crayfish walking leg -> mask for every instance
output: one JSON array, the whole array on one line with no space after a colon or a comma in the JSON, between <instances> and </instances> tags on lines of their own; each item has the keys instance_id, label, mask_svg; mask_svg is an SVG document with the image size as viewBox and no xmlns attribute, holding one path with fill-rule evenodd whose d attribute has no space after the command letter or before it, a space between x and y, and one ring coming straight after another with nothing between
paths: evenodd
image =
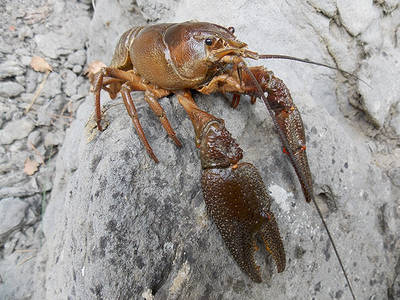
<instances>
[{"instance_id":1,"label":"crayfish walking leg","mask_svg":"<svg viewBox=\"0 0 400 300\"><path fill-rule=\"evenodd\" d=\"M239 162L242 158L242 150L224 126L224 121L213 116L199 109L188 91L177 93L179 101L186 111L192 121L196 136L196 145L199 149L202 168L202 189L208 212L219 230L226 245L234 259L245 273L255 282L261 282L261 273L254 260L254 253L256 249L255 234L260 234L267 250L272 256L276 263L278 272L283 272L286 262L284 249L277 224L274 216L270 209L271 199L267 192L259 172L251 163Z\"/></svg>"},{"instance_id":2,"label":"crayfish walking leg","mask_svg":"<svg viewBox=\"0 0 400 300\"><path fill-rule=\"evenodd\" d=\"M145 136L144 132L139 120L135 105L130 94L131 91L145 91L144 99L149 105L151 109L158 118L169 136L175 143L178 147L182 146L169 122L164 110L157 100L170 94L171 92L167 90L159 88L154 85L144 83L141 77L136 74L132 71L125 71L110 67L103 67L94 79L95 109L97 126L100 131L102 131L101 120L100 94L102 89L108 92L111 98L115 99L118 93L120 92L124 102L127 112L131 118L140 139L150 157L158 164L158 160Z\"/></svg>"}]
</instances>

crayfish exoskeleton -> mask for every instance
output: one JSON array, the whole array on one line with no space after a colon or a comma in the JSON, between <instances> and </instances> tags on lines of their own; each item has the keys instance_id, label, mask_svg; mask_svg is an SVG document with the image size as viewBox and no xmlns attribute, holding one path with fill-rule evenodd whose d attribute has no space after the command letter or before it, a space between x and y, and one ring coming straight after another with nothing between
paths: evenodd
<instances>
[{"instance_id":1,"label":"crayfish exoskeleton","mask_svg":"<svg viewBox=\"0 0 400 300\"><path fill-rule=\"evenodd\" d=\"M98 129L102 130L101 122L100 93L102 89L107 91L113 99L120 93L138 134L148 153L154 161L158 161L142 129L135 106L130 94L131 91L144 91L144 98L176 145L182 146L157 99L174 93L192 121L196 137L196 144L199 149L202 168L202 189L208 212L212 217L220 232L229 251L242 270L254 281L261 282L259 267L254 264L255 234L259 234L275 261L279 272L284 271L286 262L284 249L277 224L273 214L270 210L270 199L260 175L256 168L250 163L239 162L242 158L242 151L225 127L224 121L203 111L197 106L190 93L191 89L207 94L217 92L233 94L232 106L237 107L241 94L249 95L253 104L257 97L262 98L270 111L284 146L300 181L306 200L310 201L313 197L312 180L307 160L303 122L286 86L269 71L262 67L247 67L243 58L260 59L267 57L248 50L246 44L236 39L233 27L225 28L215 24L200 22L185 22L153 25L133 28L124 33L120 39L109 67L104 67L96 76L93 84L94 88L96 108L96 118ZM266 98L264 92L269 93Z\"/></svg>"}]
</instances>

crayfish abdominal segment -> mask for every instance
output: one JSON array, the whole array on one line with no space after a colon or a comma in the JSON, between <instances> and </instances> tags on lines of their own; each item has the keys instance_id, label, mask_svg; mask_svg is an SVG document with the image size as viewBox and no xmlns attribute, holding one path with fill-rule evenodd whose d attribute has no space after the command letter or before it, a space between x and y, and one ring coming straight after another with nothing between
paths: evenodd
<instances>
[{"instance_id":1,"label":"crayfish abdominal segment","mask_svg":"<svg viewBox=\"0 0 400 300\"><path fill-rule=\"evenodd\" d=\"M120 39L109 67L103 67L93 82L95 98L97 128L102 131L101 120L100 97L101 90L107 91L113 100L120 92L126 108L140 139L149 155L156 163L158 160L144 134L133 99L130 94L131 91L143 91L145 100L158 118L169 136L177 146L182 146L157 99L174 93L192 121L196 138L196 145L199 149L202 168L202 188L208 212L212 217L233 257L243 271L253 280L257 282L261 281L260 269L254 264L255 235L259 234L264 242L266 248L275 260L279 273L285 269L285 253L275 218L270 210L271 201L258 171L252 164L240 162L243 156L242 151L225 127L223 121L201 110L194 101L190 92L191 88L204 94L219 93L233 93L232 107L239 105L240 95L249 95L253 104L258 96L265 100L300 181L306 200L310 201L313 196L311 175L306 157L304 128L300 115L285 85L269 71L262 67L246 67L243 58L258 59L264 57L247 49L247 44L237 40L232 27L227 28L214 24L202 22L186 22L136 27L125 32ZM268 92L268 96L264 97L264 92Z\"/></svg>"}]
</instances>

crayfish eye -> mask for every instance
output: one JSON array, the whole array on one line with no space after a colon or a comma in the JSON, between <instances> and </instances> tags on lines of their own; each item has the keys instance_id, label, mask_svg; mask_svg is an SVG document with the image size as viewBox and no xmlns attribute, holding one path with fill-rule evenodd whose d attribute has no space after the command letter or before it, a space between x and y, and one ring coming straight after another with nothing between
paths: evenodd
<instances>
[{"instance_id":1,"label":"crayfish eye","mask_svg":"<svg viewBox=\"0 0 400 300\"><path fill-rule=\"evenodd\" d=\"M228 31L232 34L234 34L235 30L234 27L228 27Z\"/></svg>"},{"instance_id":2,"label":"crayfish eye","mask_svg":"<svg viewBox=\"0 0 400 300\"><path fill-rule=\"evenodd\" d=\"M213 42L214 41L210 38L206 38L205 40L205 44L209 46L211 46Z\"/></svg>"}]
</instances>

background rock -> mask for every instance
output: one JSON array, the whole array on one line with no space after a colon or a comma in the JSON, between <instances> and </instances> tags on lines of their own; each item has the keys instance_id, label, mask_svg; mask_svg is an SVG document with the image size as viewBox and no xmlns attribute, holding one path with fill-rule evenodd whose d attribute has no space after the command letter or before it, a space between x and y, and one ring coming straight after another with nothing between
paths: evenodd
<instances>
[{"instance_id":1,"label":"background rock","mask_svg":"<svg viewBox=\"0 0 400 300\"><path fill-rule=\"evenodd\" d=\"M10 122L3 128L5 129L0 130L0 143L3 144L9 144L13 142L15 140L21 139L27 137L34 127L34 124L29 119L25 118L23 119L18 120L11 122Z\"/></svg>"},{"instance_id":2,"label":"background rock","mask_svg":"<svg viewBox=\"0 0 400 300\"><path fill-rule=\"evenodd\" d=\"M5 97L13 97L17 96L23 92L24 90L23 86L20 84L16 82L9 81L5 81L0 83L0 96Z\"/></svg>"},{"instance_id":3,"label":"background rock","mask_svg":"<svg viewBox=\"0 0 400 300\"><path fill-rule=\"evenodd\" d=\"M0 299L33 299L34 284L35 272L37 254L42 244L43 234L41 228L41 221L49 196L55 171L55 157L69 123L82 96L76 98L76 93L81 93L84 86L86 96L88 89L87 79L82 80L83 74L74 74L74 81L63 85L61 74L73 67L67 63L67 57L77 49L78 56L85 55L85 44L87 40L87 30L91 15L90 6L77 1L40 0L30 1L2 1L0 12L0 79L0 158L0 207L2 207L2 222L16 225L6 232L0 232ZM41 55L52 67L53 71L48 77L41 94L27 114L25 110L33 98L34 93L44 79L44 74L35 71L29 66L34 55ZM24 163L28 158L40 164L38 171L30 176L24 173ZM43 57L48 49L53 49L55 53L52 57ZM49 37L45 41L38 46L35 42L42 37ZM69 98L63 90L78 91ZM84 63L81 58L75 58L76 63ZM59 34L54 40L50 39L51 34Z\"/></svg>"},{"instance_id":4,"label":"background rock","mask_svg":"<svg viewBox=\"0 0 400 300\"><path fill-rule=\"evenodd\" d=\"M6 61L0 64L0 79L3 79L9 77L15 76L22 75L24 72L18 63L14 61Z\"/></svg>"},{"instance_id":5,"label":"background rock","mask_svg":"<svg viewBox=\"0 0 400 300\"><path fill-rule=\"evenodd\" d=\"M0 228L0 236L2 237L8 234L17 227L20 226L23 219L25 215L25 211L28 206L26 203L18 199L6 198L8 199L3 199L0 203L0 215L1 219Z\"/></svg>"},{"instance_id":6,"label":"background rock","mask_svg":"<svg viewBox=\"0 0 400 300\"><path fill-rule=\"evenodd\" d=\"M255 256L262 268L263 284L254 284L235 264L225 248L218 232L206 213L199 182L200 165L191 124L174 96L160 100L172 125L184 145L180 150L169 140L157 119L148 109L140 93L135 93L134 97L146 135L160 161L157 165L147 156L122 105L112 106L106 113L111 125L88 144L84 127L93 110L91 95L80 108L76 120L69 129L57 163L57 171L50 202L43 223L46 242L38 258L46 267L36 298L65 298L104 299L115 298L196 299L351 299L350 293L328 238L314 207L305 203L296 177L281 149L280 143L263 104L249 105L247 97L243 99L238 109L232 110L222 96L194 96L201 108L224 119L227 127L245 150L245 160L254 163L261 171L265 182L275 199L273 210L278 220L288 258L286 271L278 275L270 257L262 250ZM381 73L361 55L371 45L367 43L360 48L358 40L375 22L382 30L368 32L377 39L386 40L396 27L397 9L384 17L382 6L359 3L372 13L362 20L342 1L300 3L292 4L275 1L204 2L178 1L168 14L161 14L158 5L138 6L98 0L90 31L94 34L89 43L89 60L102 59L109 63L118 36L131 25L160 18L164 21L202 20L235 27L237 37L247 42L251 49L264 53L288 54L324 62L354 72L370 85L344 77L338 72L292 62L267 61L249 63L266 65L286 82L302 114L306 129L310 162L317 198L336 243L358 299L385 298L397 287L395 266L399 260L399 188L393 185L386 173L397 158L393 150L398 144L398 138L389 141L361 117L358 109L353 107L356 94L361 95L357 106L365 110L368 116L376 113L361 101L381 95L388 104L377 109L380 127L390 120L386 106L399 100L388 100L383 87L391 83L377 77L371 78L363 75ZM398 47L393 43L373 46L375 55L381 55L386 47ZM395 55L389 55L386 59L395 63ZM108 11L114 11L119 19L111 17ZM103 104L108 97L103 93Z\"/></svg>"}]
</instances>

